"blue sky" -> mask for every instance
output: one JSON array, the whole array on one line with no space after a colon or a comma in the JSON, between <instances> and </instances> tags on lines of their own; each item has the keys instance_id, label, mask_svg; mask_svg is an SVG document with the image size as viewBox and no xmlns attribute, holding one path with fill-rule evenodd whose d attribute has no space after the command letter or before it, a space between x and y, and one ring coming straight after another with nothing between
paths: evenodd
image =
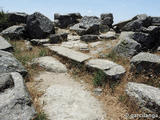
<instances>
[{"instance_id":1,"label":"blue sky","mask_svg":"<svg viewBox=\"0 0 160 120\"><path fill-rule=\"evenodd\" d=\"M3 10L11 12L19 11L20 12L25 12L30 14L35 12L36 11L40 12L47 16L51 19L53 20L54 13L59 13L64 14L72 12L79 12L83 15L94 15L98 16L102 13L109 13L109 12L113 13L115 22L122 21L131 18L136 15L145 13L152 16L160 16L160 0L0 0L0 6Z\"/></svg>"}]
</instances>

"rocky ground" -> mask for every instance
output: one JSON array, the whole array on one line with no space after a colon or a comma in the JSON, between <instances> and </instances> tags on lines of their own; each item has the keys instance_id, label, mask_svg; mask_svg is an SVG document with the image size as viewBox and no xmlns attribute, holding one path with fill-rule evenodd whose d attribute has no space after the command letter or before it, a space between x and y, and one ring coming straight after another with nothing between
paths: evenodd
<instances>
[{"instance_id":1,"label":"rocky ground","mask_svg":"<svg viewBox=\"0 0 160 120\"><path fill-rule=\"evenodd\" d=\"M152 17L144 14L136 16L129 20L113 25L113 16L111 13L105 14L101 14L100 18L93 16L82 16L78 13L71 13L66 15L54 14L54 22L53 22L43 15L37 12L31 15L28 15L24 13L5 13L1 12L1 19L5 18L6 21L0 20L1 24L0 43L0 119L7 120L28 120L32 119L37 120L116 120L125 120L134 116L124 116L128 114L141 113L159 115L159 107L160 81L159 83L160 63L159 49L160 43L160 17ZM135 117L134 119L144 119ZM149 117L146 119L155 119L150 117Z\"/></svg>"}]
</instances>

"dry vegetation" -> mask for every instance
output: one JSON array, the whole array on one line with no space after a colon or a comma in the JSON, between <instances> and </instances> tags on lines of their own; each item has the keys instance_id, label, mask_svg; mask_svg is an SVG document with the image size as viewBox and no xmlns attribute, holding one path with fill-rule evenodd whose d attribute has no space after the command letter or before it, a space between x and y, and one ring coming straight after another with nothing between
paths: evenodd
<instances>
[{"instance_id":1,"label":"dry vegetation","mask_svg":"<svg viewBox=\"0 0 160 120\"><path fill-rule=\"evenodd\" d=\"M103 92L101 96L96 96L99 100L103 102L104 106L104 110L107 112L108 118L112 118L114 120L123 120L128 119L123 115L129 114L142 113L134 101L129 99L125 92L125 88L128 81L131 81L145 83L158 87L160 87L159 79L158 77L156 78L152 76L153 77L152 79L147 77L143 75L139 75L131 74L129 65L130 67L129 59L122 57L118 56L114 53L111 52L110 54L106 55L106 58L124 66L126 69L126 73L120 81L111 81L107 79L101 71L93 70L88 69L84 64L78 64L75 62L62 57L60 57L50 51L46 48L45 48L34 46L32 51L27 50L25 46L26 46L24 40L20 41L10 41L10 42L14 47L15 51L14 52L15 57L27 68L29 74L26 78L26 84L29 91L32 97L34 105L39 114L38 115L35 119L36 120L45 120L47 119L40 106L38 102L38 98L43 94L36 90L32 83L33 82L33 75L38 74L39 72L45 70L37 66L33 66L29 64L34 58L42 56L53 56L57 58L59 60L66 65L69 70L69 74L73 76L76 80L80 82L83 81L86 83L88 90L89 90L93 91L95 87L99 87L100 86L103 90Z\"/></svg>"}]
</instances>

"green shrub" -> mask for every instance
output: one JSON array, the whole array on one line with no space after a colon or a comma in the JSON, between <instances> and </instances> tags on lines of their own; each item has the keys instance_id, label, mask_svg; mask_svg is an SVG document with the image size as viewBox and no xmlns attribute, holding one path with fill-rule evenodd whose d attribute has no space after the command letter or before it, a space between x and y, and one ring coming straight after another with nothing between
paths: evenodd
<instances>
[{"instance_id":1,"label":"green shrub","mask_svg":"<svg viewBox=\"0 0 160 120\"><path fill-rule=\"evenodd\" d=\"M42 48L39 53L39 57L47 56L48 55L48 51L44 48Z\"/></svg>"},{"instance_id":2,"label":"green shrub","mask_svg":"<svg viewBox=\"0 0 160 120\"><path fill-rule=\"evenodd\" d=\"M42 112L38 114L37 114L36 118L33 120L48 120L47 117L48 116L44 113Z\"/></svg>"},{"instance_id":3,"label":"green shrub","mask_svg":"<svg viewBox=\"0 0 160 120\"><path fill-rule=\"evenodd\" d=\"M120 95L118 100L121 102L125 102L125 101L127 98L128 97L124 95Z\"/></svg>"},{"instance_id":4,"label":"green shrub","mask_svg":"<svg viewBox=\"0 0 160 120\"><path fill-rule=\"evenodd\" d=\"M105 75L103 71L99 70L95 72L94 75L93 82L94 86L102 86L105 80Z\"/></svg>"}]
</instances>

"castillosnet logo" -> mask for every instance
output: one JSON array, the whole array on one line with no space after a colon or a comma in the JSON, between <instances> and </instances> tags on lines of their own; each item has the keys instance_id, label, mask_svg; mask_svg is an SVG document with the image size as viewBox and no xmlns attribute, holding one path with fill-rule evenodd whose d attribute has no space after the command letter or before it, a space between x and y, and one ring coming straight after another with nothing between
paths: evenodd
<instances>
[{"instance_id":1,"label":"castillosnet logo","mask_svg":"<svg viewBox=\"0 0 160 120\"><path fill-rule=\"evenodd\" d=\"M159 114L148 114L144 113L140 114L130 114L126 113L125 116L125 117L129 119L142 118L150 118L155 119L156 118L160 118L160 116L157 115Z\"/></svg>"}]
</instances>

